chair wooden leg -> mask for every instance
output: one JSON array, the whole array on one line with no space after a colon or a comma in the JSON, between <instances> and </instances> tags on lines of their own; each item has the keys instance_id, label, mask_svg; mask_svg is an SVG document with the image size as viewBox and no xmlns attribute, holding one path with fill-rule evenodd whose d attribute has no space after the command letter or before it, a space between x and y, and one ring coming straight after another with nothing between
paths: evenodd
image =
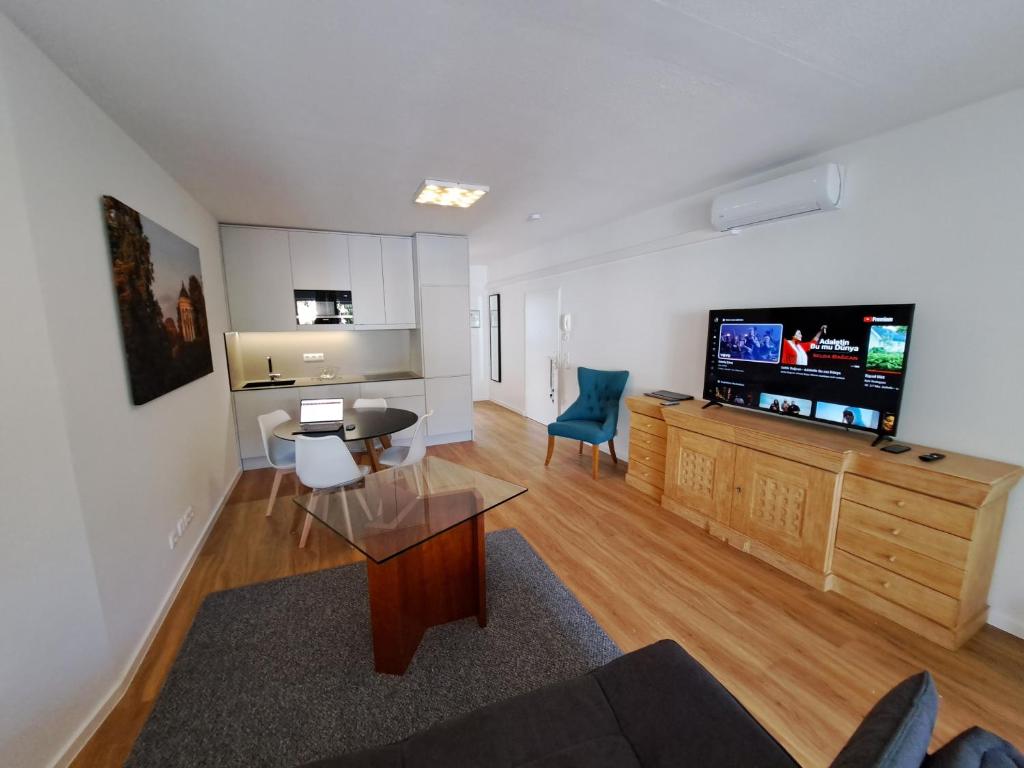
<instances>
[{"instance_id":1,"label":"chair wooden leg","mask_svg":"<svg viewBox=\"0 0 1024 768\"><path fill-rule=\"evenodd\" d=\"M271 516L276 498L279 491L281 480L284 472L278 468L275 472L269 499L265 515L267 517Z\"/></svg>"},{"instance_id":2,"label":"chair wooden leg","mask_svg":"<svg viewBox=\"0 0 1024 768\"><path fill-rule=\"evenodd\" d=\"M299 548L305 548L307 542L313 519L313 515L307 511L299 543ZM315 510L319 495L315 493L311 496L309 507L310 510Z\"/></svg>"},{"instance_id":3,"label":"chair wooden leg","mask_svg":"<svg viewBox=\"0 0 1024 768\"><path fill-rule=\"evenodd\" d=\"M615 450L614 442L613 438L608 441L610 452L610 454L614 464L617 464L617 458Z\"/></svg>"},{"instance_id":4,"label":"chair wooden leg","mask_svg":"<svg viewBox=\"0 0 1024 768\"><path fill-rule=\"evenodd\" d=\"M548 435L548 442L547 453L545 461L545 466L549 465L553 454L555 443L555 437L552 435Z\"/></svg>"},{"instance_id":5,"label":"chair wooden leg","mask_svg":"<svg viewBox=\"0 0 1024 768\"><path fill-rule=\"evenodd\" d=\"M593 455L592 461L593 465L593 478L596 480L599 476L599 445L594 443L592 447Z\"/></svg>"},{"instance_id":6,"label":"chair wooden leg","mask_svg":"<svg viewBox=\"0 0 1024 768\"><path fill-rule=\"evenodd\" d=\"M579 441L579 447L578 451L581 456L583 452L584 443L581 439L581 441Z\"/></svg>"}]
</instances>

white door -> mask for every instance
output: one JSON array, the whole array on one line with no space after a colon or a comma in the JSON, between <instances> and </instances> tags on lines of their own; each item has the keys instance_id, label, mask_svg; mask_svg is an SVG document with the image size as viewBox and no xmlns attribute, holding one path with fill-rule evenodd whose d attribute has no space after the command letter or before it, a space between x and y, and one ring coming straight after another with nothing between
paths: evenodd
<instances>
[{"instance_id":1,"label":"white door","mask_svg":"<svg viewBox=\"0 0 1024 768\"><path fill-rule=\"evenodd\" d=\"M524 311L525 323L524 333L525 339L525 409L527 417L546 425L555 420L559 412L558 352L559 334L560 290L555 289L526 294Z\"/></svg>"}]
</instances>

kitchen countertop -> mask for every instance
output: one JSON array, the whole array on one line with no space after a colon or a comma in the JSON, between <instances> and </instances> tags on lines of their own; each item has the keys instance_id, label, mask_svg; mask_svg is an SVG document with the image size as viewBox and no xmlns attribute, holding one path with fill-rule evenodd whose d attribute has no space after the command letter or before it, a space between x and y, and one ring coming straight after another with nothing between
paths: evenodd
<instances>
[{"instance_id":1,"label":"kitchen countertop","mask_svg":"<svg viewBox=\"0 0 1024 768\"><path fill-rule=\"evenodd\" d=\"M266 379L247 380L239 382L237 386L233 386L231 392L242 392L276 390L315 386L327 386L331 385L405 380L416 380L424 378L421 374L410 371L391 372L368 374L338 374L332 379L322 379L318 377L295 377L295 384L258 387L247 389L243 386L251 381L265 381ZM287 379L292 377L283 376L279 377Z\"/></svg>"}]
</instances>

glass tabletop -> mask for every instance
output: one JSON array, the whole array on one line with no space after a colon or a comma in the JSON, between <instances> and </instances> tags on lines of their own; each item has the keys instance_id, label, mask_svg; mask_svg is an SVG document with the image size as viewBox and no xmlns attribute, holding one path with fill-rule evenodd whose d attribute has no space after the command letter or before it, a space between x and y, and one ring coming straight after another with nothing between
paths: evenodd
<instances>
[{"instance_id":1,"label":"glass tabletop","mask_svg":"<svg viewBox=\"0 0 1024 768\"><path fill-rule=\"evenodd\" d=\"M526 488L433 456L427 456L419 463L389 469L368 475L365 480L350 486L297 496L294 501L376 563L381 563L431 538L526 492Z\"/></svg>"}]
</instances>

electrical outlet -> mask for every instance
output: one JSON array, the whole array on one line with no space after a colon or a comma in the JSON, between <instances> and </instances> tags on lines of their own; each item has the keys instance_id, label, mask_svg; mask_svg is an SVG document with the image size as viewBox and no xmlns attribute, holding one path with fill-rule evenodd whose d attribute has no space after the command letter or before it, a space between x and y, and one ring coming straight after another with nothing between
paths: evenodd
<instances>
[{"instance_id":1,"label":"electrical outlet","mask_svg":"<svg viewBox=\"0 0 1024 768\"><path fill-rule=\"evenodd\" d=\"M182 536L187 526L187 523L184 516L177 521L176 526L176 532L179 538Z\"/></svg>"},{"instance_id":2,"label":"electrical outlet","mask_svg":"<svg viewBox=\"0 0 1024 768\"><path fill-rule=\"evenodd\" d=\"M180 539L180 535L178 534L177 530L173 530L169 535L168 541L170 550L173 550Z\"/></svg>"},{"instance_id":3,"label":"electrical outlet","mask_svg":"<svg viewBox=\"0 0 1024 768\"><path fill-rule=\"evenodd\" d=\"M183 516L186 524L186 527L191 524L191 523L194 518L194 508L190 505L186 510Z\"/></svg>"},{"instance_id":4,"label":"electrical outlet","mask_svg":"<svg viewBox=\"0 0 1024 768\"><path fill-rule=\"evenodd\" d=\"M321 362L325 360L325 356L324 353L303 353L303 362Z\"/></svg>"}]
</instances>

